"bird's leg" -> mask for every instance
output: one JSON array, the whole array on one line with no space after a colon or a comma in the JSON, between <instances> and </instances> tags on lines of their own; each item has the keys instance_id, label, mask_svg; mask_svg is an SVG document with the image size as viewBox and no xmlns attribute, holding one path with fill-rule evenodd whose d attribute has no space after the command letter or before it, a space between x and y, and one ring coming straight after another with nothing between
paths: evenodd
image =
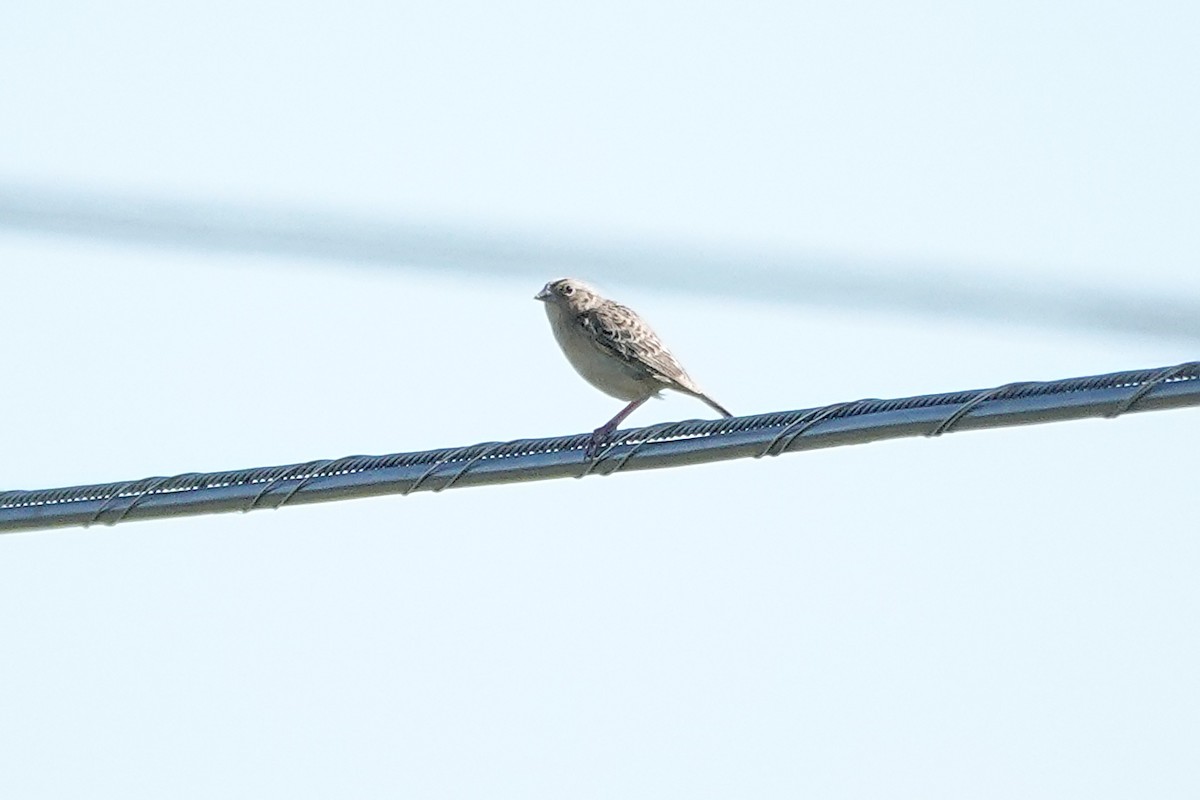
<instances>
[{"instance_id":1,"label":"bird's leg","mask_svg":"<svg viewBox=\"0 0 1200 800\"><path fill-rule=\"evenodd\" d=\"M585 452L586 456L590 458L597 455L602 445L606 443L621 422L635 410L648 400L650 396L646 396L631 402L609 421L593 432L591 440Z\"/></svg>"}]
</instances>

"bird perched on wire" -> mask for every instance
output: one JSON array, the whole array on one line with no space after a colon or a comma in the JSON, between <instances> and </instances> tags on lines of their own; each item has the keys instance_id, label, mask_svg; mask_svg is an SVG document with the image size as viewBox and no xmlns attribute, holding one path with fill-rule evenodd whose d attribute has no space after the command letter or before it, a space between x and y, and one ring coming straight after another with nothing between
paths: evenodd
<instances>
[{"instance_id":1,"label":"bird perched on wire","mask_svg":"<svg viewBox=\"0 0 1200 800\"><path fill-rule=\"evenodd\" d=\"M629 403L613 419L594 431L587 453L592 457L625 418L650 398L658 395L664 389L671 389L700 399L724 417L733 416L730 412L703 392L645 322L632 309L603 297L583 281L566 278L548 282L534 298L543 302L556 340L574 369L588 382L601 391Z\"/></svg>"}]
</instances>

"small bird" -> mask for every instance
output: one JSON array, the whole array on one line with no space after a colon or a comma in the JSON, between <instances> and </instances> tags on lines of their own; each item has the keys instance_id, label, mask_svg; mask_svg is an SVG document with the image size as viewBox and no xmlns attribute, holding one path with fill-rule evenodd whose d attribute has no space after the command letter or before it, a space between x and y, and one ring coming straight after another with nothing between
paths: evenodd
<instances>
[{"instance_id":1,"label":"small bird","mask_svg":"<svg viewBox=\"0 0 1200 800\"><path fill-rule=\"evenodd\" d=\"M730 412L703 392L663 344L651 328L631 309L603 297L583 281L568 278L548 282L534 299L543 301L556 340L574 369L589 383L606 394L628 402L618 414L594 432L586 454L593 456L627 416L652 397L658 396L663 389L670 389L699 398L724 417L733 416Z\"/></svg>"}]
</instances>

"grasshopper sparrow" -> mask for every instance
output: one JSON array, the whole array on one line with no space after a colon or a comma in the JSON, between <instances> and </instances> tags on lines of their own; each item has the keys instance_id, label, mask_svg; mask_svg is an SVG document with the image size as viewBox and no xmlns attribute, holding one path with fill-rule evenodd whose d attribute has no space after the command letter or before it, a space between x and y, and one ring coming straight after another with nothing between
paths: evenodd
<instances>
[{"instance_id":1,"label":"grasshopper sparrow","mask_svg":"<svg viewBox=\"0 0 1200 800\"><path fill-rule=\"evenodd\" d=\"M649 399L658 395L664 389L670 389L699 398L724 417L733 416L730 412L703 392L661 342L652 329L631 309L600 296L593 288L578 280L567 278L549 282L534 298L543 302L556 340L574 369L588 382L606 394L629 403L607 423L594 431L588 454L593 455L627 416Z\"/></svg>"}]
</instances>

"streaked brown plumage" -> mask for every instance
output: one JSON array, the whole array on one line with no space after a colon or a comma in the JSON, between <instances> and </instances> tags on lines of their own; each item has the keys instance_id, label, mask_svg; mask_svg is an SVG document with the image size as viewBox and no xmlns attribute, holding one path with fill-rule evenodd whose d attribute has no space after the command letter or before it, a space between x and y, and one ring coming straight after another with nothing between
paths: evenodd
<instances>
[{"instance_id":1,"label":"streaked brown plumage","mask_svg":"<svg viewBox=\"0 0 1200 800\"><path fill-rule=\"evenodd\" d=\"M702 391L648 325L631 309L601 296L591 287L580 281L568 278L549 282L534 298L544 302L554 335L568 360L579 374L596 388L629 404L609 422L594 431L592 451L601 444L631 412L666 388L696 397L727 418L732 414Z\"/></svg>"}]
</instances>

